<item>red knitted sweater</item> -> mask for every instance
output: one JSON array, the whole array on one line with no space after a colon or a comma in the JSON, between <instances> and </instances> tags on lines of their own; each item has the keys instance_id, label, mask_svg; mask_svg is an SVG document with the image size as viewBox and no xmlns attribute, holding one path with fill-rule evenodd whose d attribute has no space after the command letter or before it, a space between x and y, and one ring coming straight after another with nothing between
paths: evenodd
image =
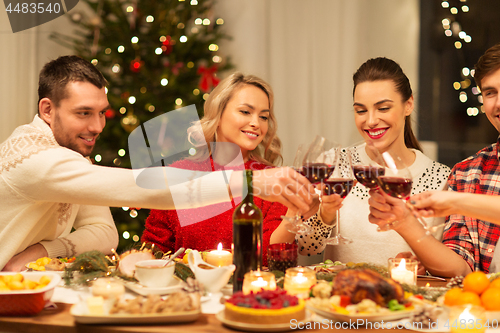
<instances>
[{"instance_id":1,"label":"red knitted sweater","mask_svg":"<svg viewBox=\"0 0 500 333\"><path fill-rule=\"evenodd\" d=\"M231 249L233 234L232 216L234 209L234 203L229 207L228 202L204 207L179 211L180 213L189 215L195 220L198 216L207 214L211 211L224 212L215 216L193 224L181 226L176 210L151 210L150 214L146 220L146 226L141 241L153 243L163 251L170 251L174 252L181 247L195 249L201 251L216 249L219 242L226 249ZM254 203L262 210L263 218L263 265L267 267L267 250L272 232L281 224L281 216L286 214L287 209L283 204L266 201L254 196ZM203 162L196 162L188 160L184 160L175 163L171 166L186 169L204 171L213 171L210 160ZM255 161L247 161L244 169L260 170L270 167ZM224 204L228 209L222 208Z\"/></svg>"}]
</instances>

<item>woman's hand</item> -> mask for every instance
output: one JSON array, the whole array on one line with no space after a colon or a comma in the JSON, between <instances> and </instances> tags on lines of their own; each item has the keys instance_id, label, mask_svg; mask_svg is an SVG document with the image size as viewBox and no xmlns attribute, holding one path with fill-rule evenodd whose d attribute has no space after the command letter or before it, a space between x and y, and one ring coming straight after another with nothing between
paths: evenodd
<instances>
[{"instance_id":1,"label":"woman's hand","mask_svg":"<svg viewBox=\"0 0 500 333\"><path fill-rule=\"evenodd\" d=\"M401 222L411 215L404 202L400 199L394 198L387 195L378 190L370 189L369 193L370 197L368 201L370 208L369 221L374 224L378 225L382 229L386 229L387 225L394 223L397 221ZM396 224L395 226L391 229L396 229Z\"/></svg>"},{"instance_id":2,"label":"woman's hand","mask_svg":"<svg viewBox=\"0 0 500 333\"><path fill-rule=\"evenodd\" d=\"M320 184L318 187L322 194L321 195L320 216L322 220L325 224L331 224L336 221L336 213L342 206L343 199L337 194L328 195L324 195L323 193L325 186L324 184Z\"/></svg>"}]
</instances>

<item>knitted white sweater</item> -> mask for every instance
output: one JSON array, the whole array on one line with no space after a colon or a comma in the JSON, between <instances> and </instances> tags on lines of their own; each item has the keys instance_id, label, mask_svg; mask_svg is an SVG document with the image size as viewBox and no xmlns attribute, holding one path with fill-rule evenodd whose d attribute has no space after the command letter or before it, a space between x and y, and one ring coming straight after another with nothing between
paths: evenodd
<instances>
[{"instance_id":1,"label":"knitted white sweater","mask_svg":"<svg viewBox=\"0 0 500 333\"><path fill-rule=\"evenodd\" d=\"M344 262L368 262L387 266L387 259L394 256L400 252L411 251L411 249L404 239L394 231L376 232L377 226L368 222L369 209L368 200L369 196L368 189L358 182L343 201L343 205L339 212L340 218L340 235L353 239L353 243L345 245L325 246L322 241L331 233L335 235L336 231L332 226L324 224L316 215L306 221L314 227L314 232L304 236L297 236L299 247L299 253L303 255L312 255L320 253L325 250L324 258ZM416 155L415 161L409 168L413 180L412 195L429 190L441 190L445 188L450 170L447 166L431 160L418 150L413 150ZM362 164L368 165L370 160L364 149L364 144L357 147L358 157ZM425 221L430 225L436 225L444 222L444 218L430 218ZM439 241L442 237L442 227L434 235Z\"/></svg>"},{"instance_id":2,"label":"knitted white sweater","mask_svg":"<svg viewBox=\"0 0 500 333\"><path fill-rule=\"evenodd\" d=\"M149 183L156 184L158 189L147 189L137 186L133 170L92 165L88 159L76 152L58 145L49 126L36 115L32 123L18 127L8 139L0 145L0 238L0 271L10 258L34 244L41 243L46 249L50 257L71 256L94 249L107 253L118 244L118 235L108 206L123 207L138 207L155 209L190 208L226 201L229 197L227 187L222 173L218 172L203 174L169 168L174 177L184 172L184 179L192 179L190 181L171 186L168 191L162 168L146 169L141 176L142 180L149 178ZM231 171L226 171L227 180L231 177ZM159 174L161 182L157 184ZM175 197L175 205L171 196Z\"/></svg>"}]
</instances>

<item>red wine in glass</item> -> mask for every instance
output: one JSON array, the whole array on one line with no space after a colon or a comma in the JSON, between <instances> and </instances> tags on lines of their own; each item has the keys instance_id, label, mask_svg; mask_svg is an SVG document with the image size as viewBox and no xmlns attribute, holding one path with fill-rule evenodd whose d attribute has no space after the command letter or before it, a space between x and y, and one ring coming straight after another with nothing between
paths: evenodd
<instances>
[{"instance_id":1,"label":"red wine in glass","mask_svg":"<svg viewBox=\"0 0 500 333\"><path fill-rule=\"evenodd\" d=\"M366 187L370 188L374 188L378 187L377 178L385 174L385 169L381 167L356 165L353 168L354 175L359 182Z\"/></svg>"},{"instance_id":2,"label":"red wine in glass","mask_svg":"<svg viewBox=\"0 0 500 333\"><path fill-rule=\"evenodd\" d=\"M412 186L412 180L407 178L395 177L384 176L380 176L378 179L380 184L379 184L382 189L389 195L393 197L401 199L406 200L410 197Z\"/></svg>"},{"instance_id":3,"label":"red wine in glass","mask_svg":"<svg viewBox=\"0 0 500 333\"><path fill-rule=\"evenodd\" d=\"M331 178L324 182L325 187L322 194L327 195L338 194L343 200L351 190L354 184L354 179L336 178Z\"/></svg>"},{"instance_id":4,"label":"red wine in glass","mask_svg":"<svg viewBox=\"0 0 500 333\"><path fill-rule=\"evenodd\" d=\"M300 173L306 177L310 182L312 184L316 184L322 182L330 177L334 170L334 166L330 166L325 163L306 163L302 166L302 170Z\"/></svg>"}]
</instances>

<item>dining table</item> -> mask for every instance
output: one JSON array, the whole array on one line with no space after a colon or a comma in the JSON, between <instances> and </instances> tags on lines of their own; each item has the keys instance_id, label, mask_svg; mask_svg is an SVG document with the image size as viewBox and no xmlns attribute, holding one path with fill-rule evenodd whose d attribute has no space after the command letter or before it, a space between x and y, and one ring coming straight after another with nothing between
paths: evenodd
<instances>
[{"instance_id":1,"label":"dining table","mask_svg":"<svg viewBox=\"0 0 500 333\"><path fill-rule=\"evenodd\" d=\"M202 313L195 321L186 323L148 324L85 324L77 323L70 311L73 304L60 301L64 299L65 295L71 293L70 289L62 286L58 286L54 293L57 297L52 307L44 309L38 314L31 316L7 317L0 316L0 333L11 332L36 333L110 333L151 332L174 333L184 332L188 333L229 332L239 331L228 327L216 318L216 314L211 311L204 311L202 305ZM440 279L422 276L417 278L417 285L431 287L445 287L447 283L447 279ZM325 325L321 325L317 320L316 324L310 323L310 328L304 328L303 330L309 332L316 332L325 331ZM365 327L343 327L343 330L355 330L358 332L379 332L380 329ZM298 329L290 329L292 332ZM209 306L213 310L214 306Z\"/></svg>"}]
</instances>

